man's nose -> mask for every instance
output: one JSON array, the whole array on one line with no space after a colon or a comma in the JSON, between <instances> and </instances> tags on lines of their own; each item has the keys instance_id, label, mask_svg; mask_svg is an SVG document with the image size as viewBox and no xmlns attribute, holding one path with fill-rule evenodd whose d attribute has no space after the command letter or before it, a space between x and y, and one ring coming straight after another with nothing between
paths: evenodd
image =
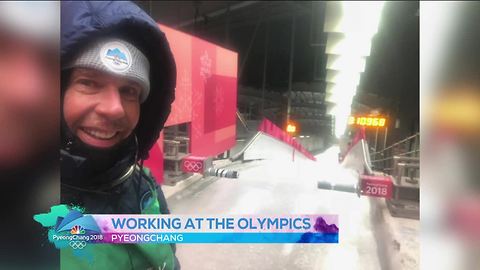
<instances>
[{"instance_id":1,"label":"man's nose","mask_svg":"<svg viewBox=\"0 0 480 270\"><path fill-rule=\"evenodd\" d=\"M97 105L96 110L97 113L112 120L116 120L121 118L125 116L125 112L120 94L118 89L119 88L112 84L113 85L108 85L102 90L99 104Z\"/></svg>"}]
</instances>

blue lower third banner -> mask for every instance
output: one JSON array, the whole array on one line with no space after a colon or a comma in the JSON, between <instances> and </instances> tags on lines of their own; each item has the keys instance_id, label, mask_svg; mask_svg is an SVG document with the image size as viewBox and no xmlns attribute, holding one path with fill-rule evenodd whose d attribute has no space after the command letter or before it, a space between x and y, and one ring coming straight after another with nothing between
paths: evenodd
<instances>
[{"instance_id":1,"label":"blue lower third banner","mask_svg":"<svg viewBox=\"0 0 480 270\"><path fill-rule=\"evenodd\" d=\"M338 215L271 215L267 216L251 215L196 216L178 215L96 215L83 214L79 209L71 209L64 205L53 206L50 213L34 215L34 219L49 228L48 233L49 241L59 248L70 247L79 249L87 244L101 244L184 243L275 243L310 243L314 244L329 243L339 243Z\"/></svg>"},{"instance_id":2,"label":"blue lower third banner","mask_svg":"<svg viewBox=\"0 0 480 270\"><path fill-rule=\"evenodd\" d=\"M130 243L338 243L338 233L323 233L307 232L305 233L118 233L104 234L103 243L125 244Z\"/></svg>"}]
</instances>

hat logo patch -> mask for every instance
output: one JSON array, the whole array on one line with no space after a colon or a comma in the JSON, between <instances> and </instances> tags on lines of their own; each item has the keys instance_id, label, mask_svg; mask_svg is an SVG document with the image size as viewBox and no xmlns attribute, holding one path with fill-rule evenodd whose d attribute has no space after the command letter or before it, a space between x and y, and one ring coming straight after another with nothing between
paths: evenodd
<instances>
[{"instance_id":1,"label":"hat logo patch","mask_svg":"<svg viewBox=\"0 0 480 270\"><path fill-rule=\"evenodd\" d=\"M131 64L131 56L130 52L126 46L119 42L109 42L102 48L100 57L103 64L113 72L125 72L130 68Z\"/></svg>"}]
</instances>

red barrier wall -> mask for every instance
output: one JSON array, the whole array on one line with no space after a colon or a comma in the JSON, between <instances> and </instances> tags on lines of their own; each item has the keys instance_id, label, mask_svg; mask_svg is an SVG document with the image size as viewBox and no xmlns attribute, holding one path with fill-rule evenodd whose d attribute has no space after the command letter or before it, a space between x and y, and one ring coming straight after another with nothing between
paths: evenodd
<instances>
[{"instance_id":1,"label":"red barrier wall","mask_svg":"<svg viewBox=\"0 0 480 270\"><path fill-rule=\"evenodd\" d=\"M316 158L297 141L294 138L277 126L272 122L266 118L264 118L260 124L257 131L261 131L270 135L273 137L278 139L292 146L293 148L301 153L308 158L316 162Z\"/></svg>"}]
</instances>

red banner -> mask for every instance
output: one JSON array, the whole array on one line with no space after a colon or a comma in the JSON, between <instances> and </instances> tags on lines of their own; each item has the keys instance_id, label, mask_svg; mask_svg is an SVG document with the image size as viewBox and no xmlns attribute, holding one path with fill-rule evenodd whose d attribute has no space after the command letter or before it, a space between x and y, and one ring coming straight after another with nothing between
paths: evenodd
<instances>
[{"instance_id":1,"label":"red banner","mask_svg":"<svg viewBox=\"0 0 480 270\"><path fill-rule=\"evenodd\" d=\"M208 158L206 157L188 156L182 160L182 171L188 173L203 173L207 168L206 162Z\"/></svg>"},{"instance_id":2,"label":"red banner","mask_svg":"<svg viewBox=\"0 0 480 270\"><path fill-rule=\"evenodd\" d=\"M361 194L374 197L383 197L387 199L391 199L393 195L393 184L392 179L388 176L381 176L361 175L360 180L361 178Z\"/></svg>"},{"instance_id":3,"label":"red banner","mask_svg":"<svg viewBox=\"0 0 480 270\"><path fill-rule=\"evenodd\" d=\"M235 145L236 130L237 86L237 54L233 52L197 38L192 38L192 85L193 89L192 96L192 114L191 137L191 154L198 156L215 156L229 149Z\"/></svg>"},{"instance_id":4,"label":"red banner","mask_svg":"<svg viewBox=\"0 0 480 270\"><path fill-rule=\"evenodd\" d=\"M172 106L172 110L164 126L171 126L189 122L190 155L210 157L218 155L233 147L236 142L237 73L237 53L168 27L159 24L160 29L165 33L174 56L177 68L177 81L175 93L176 98ZM158 182L162 182L163 176L163 153L162 149L163 141L163 136L150 151L150 158L145 163L151 170Z\"/></svg>"},{"instance_id":5,"label":"red banner","mask_svg":"<svg viewBox=\"0 0 480 270\"><path fill-rule=\"evenodd\" d=\"M267 134L288 144L301 153L306 157L316 162L316 158L307 150L296 140L286 132L277 126L272 122L266 118L264 118L260 125L259 124L258 130Z\"/></svg>"}]
</instances>

